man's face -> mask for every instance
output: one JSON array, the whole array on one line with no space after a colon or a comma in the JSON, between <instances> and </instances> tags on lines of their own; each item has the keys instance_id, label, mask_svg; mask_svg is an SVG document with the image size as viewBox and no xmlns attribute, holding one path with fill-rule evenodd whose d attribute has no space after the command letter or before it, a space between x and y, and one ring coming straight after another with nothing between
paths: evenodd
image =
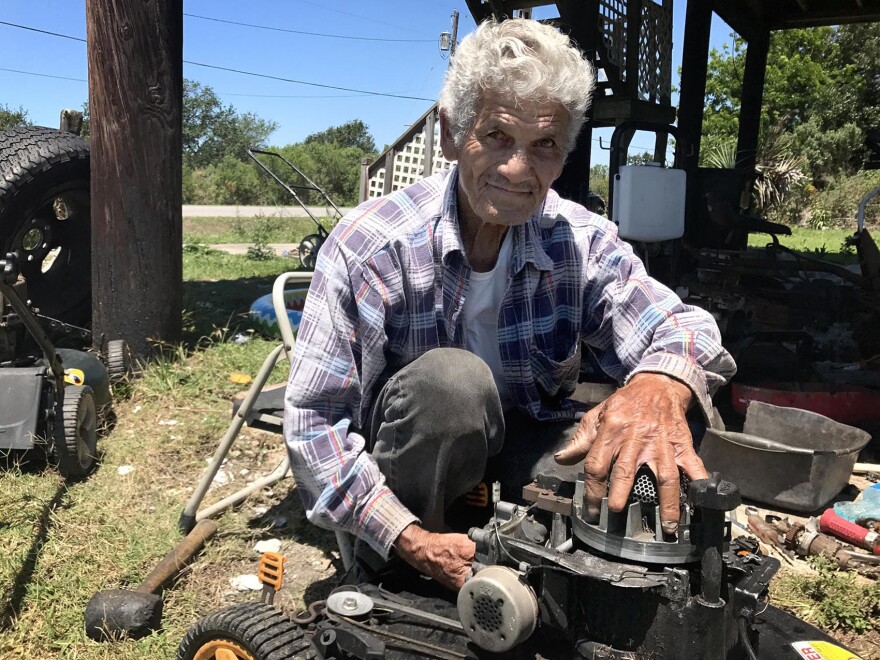
<instances>
[{"instance_id":1,"label":"man's face","mask_svg":"<svg viewBox=\"0 0 880 660\"><path fill-rule=\"evenodd\" d=\"M522 224L531 217L543 201L552 183L561 173L566 155L564 146L570 119L564 106L556 102L517 101L507 96L487 92L478 108L475 122L460 148L454 145L446 121L442 116L441 145L446 159L459 161L459 209L465 222L475 221L510 226Z\"/></svg>"}]
</instances>

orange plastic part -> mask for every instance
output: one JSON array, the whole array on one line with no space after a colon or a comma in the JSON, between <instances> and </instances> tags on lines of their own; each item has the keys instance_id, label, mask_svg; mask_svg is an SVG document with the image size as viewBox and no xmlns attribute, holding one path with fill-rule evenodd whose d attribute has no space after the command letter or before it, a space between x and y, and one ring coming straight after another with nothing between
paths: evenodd
<instances>
[{"instance_id":1,"label":"orange plastic part","mask_svg":"<svg viewBox=\"0 0 880 660\"><path fill-rule=\"evenodd\" d=\"M258 571L258 577L261 583L272 587L276 592L281 589L283 582L283 569L286 558L279 553L267 552L262 555Z\"/></svg>"},{"instance_id":2,"label":"orange plastic part","mask_svg":"<svg viewBox=\"0 0 880 660\"><path fill-rule=\"evenodd\" d=\"M246 649L242 646L228 639L221 638L208 641L200 647L194 656L194 660L255 660L254 656Z\"/></svg>"}]
</instances>

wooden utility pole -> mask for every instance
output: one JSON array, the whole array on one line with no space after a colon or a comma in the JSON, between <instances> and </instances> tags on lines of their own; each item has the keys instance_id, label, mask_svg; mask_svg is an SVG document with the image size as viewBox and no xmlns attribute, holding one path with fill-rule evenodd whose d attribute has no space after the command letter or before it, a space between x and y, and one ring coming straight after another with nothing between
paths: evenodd
<instances>
[{"instance_id":1,"label":"wooden utility pole","mask_svg":"<svg viewBox=\"0 0 880 660\"><path fill-rule=\"evenodd\" d=\"M147 356L151 340L176 341L180 339L182 300L182 220L181 216L182 114L182 43L183 13L182 0L144 0L136 3L113 0L86 0L90 108L93 324L96 345L103 339L127 339L135 356Z\"/></svg>"}]
</instances>

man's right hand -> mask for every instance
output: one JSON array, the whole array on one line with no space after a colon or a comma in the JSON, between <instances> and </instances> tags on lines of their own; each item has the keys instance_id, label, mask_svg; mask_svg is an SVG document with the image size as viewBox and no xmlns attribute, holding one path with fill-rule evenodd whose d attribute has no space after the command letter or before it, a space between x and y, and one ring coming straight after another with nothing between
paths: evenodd
<instances>
[{"instance_id":1,"label":"man's right hand","mask_svg":"<svg viewBox=\"0 0 880 660\"><path fill-rule=\"evenodd\" d=\"M476 546L465 534L451 533L440 534L427 531L415 524L411 524L400 534L394 544L397 554L409 564L424 574L430 576L448 589L458 591L464 584L466 579L472 575L472 567Z\"/></svg>"}]
</instances>

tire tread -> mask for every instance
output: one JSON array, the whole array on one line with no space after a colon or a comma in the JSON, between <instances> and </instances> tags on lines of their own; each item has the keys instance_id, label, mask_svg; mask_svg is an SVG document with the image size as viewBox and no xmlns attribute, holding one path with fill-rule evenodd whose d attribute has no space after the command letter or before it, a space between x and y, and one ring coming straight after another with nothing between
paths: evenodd
<instances>
[{"instance_id":1,"label":"tire tread","mask_svg":"<svg viewBox=\"0 0 880 660\"><path fill-rule=\"evenodd\" d=\"M258 602L230 606L207 615L189 628L178 649L177 660L191 660L202 645L214 639L225 638L245 646L256 660L308 660L315 657L310 650L311 642L302 629L274 607Z\"/></svg>"}]
</instances>

